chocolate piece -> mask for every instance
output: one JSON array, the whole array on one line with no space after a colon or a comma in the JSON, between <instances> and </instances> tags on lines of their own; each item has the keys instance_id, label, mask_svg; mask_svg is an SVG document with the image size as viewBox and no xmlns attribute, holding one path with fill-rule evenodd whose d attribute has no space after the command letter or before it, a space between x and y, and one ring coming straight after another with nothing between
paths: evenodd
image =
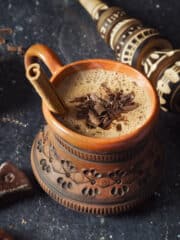
<instances>
[{"instance_id":1,"label":"chocolate piece","mask_svg":"<svg viewBox=\"0 0 180 240\"><path fill-rule=\"evenodd\" d=\"M0 240L13 240L13 238L7 233L2 229L0 229Z\"/></svg>"},{"instance_id":2,"label":"chocolate piece","mask_svg":"<svg viewBox=\"0 0 180 240\"><path fill-rule=\"evenodd\" d=\"M77 113L77 119L82 119L86 118L87 114L88 116L88 111L89 111L87 107L85 107L79 106Z\"/></svg>"},{"instance_id":3,"label":"chocolate piece","mask_svg":"<svg viewBox=\"0 0 180 240\"><path fill-rule=\"evenodd\" d=\"M29 192L32 188L30 181L28 179L25 174L12 164L8 162L7 162L0 164L0 200L7 200L13 196L19 196L20 193Z\"/></svg>"},{"instance_id":4,"label":"chocolate piece","mask_svg":"<svg viewBox=\"0 0 180 240\"><path fill-rule=\"evenodd\" d=\"M110 119L107 115L102 121L100 125L101 128L106 129L107 129L113 120L111 116Z\"/></svg>"},{"instance_id":5,"label":"chocolate piece","mask_svg":"<svg viewBox=\"0 0 180 240\"><path fill-rule=\"evenodd\" d=\"M118 123L116 127L117 131L121 131L122 127L123 126L119 123L119 125Z\"/></svg>"},{"instance_id":6,"label":"chocolate piece","mask_svg":"<svg viewBox=\"0 0 180 240\"><path fill-rule=\"evenodd\" d=\"M77 103L75 107L76 107L77 113L76 115L77 119L84 119L86 120L86 124L88 127L95 128L99 126L100 127L104 129L107 129L115 118L116 119L123 121L123 117L121 115L122 113L126 113L135 109L139 106L139 104L134 102L135 95L134 92L133 92L126 94L125 95L123 91L115 92L114 93L104 84L101 85L103 93L105 99L98 97L95 93L89 94L85 96L77 97L73 100L69 102L73 103ZM116 129L119 131L121 130L120 126Z\"/></svg>"},{"instance_id":7,"label":"chocolate piece","mask_svg":"<svg viewBox=\"0 0 180 240\"><path fill-rule=\"evenodd\" d=\"M107 110L105 108L102 104L102 103L97 102L96 104L95 102L94 109L98 115L100 115Z\"/></svg>"},{"instance_id":8,"label":"chocolate piece","mask_svg":"<svg viewBox=\"0 0 180 240\"><path fill-rule=\"evenodd\" d=\"M90 110L88 114L88 125L92 127L94 127L99 126L100 122L100 119L96 116L94 112Z\"/></svg>"},{"instance_id":9,"label":"chocolate piece","mask_svg":"<svg viewBox=\"0 0 180 240\"><path fill-rule=\"evenodd\" d=\"M127 111L125 112L131 111L135 109L140 105L136 103L132 103L131 105L127 105L122 107L123 111Z\"/></svg>"}]
</instances>

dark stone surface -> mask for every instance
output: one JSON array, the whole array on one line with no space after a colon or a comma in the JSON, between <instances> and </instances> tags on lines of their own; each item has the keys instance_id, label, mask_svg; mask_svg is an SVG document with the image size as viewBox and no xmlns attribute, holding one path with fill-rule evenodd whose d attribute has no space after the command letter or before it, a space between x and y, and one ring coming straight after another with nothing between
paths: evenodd
<instances>
[{"instance_id":1,"label":"dark stone surface","mask_svg":"<svg viewBox=\"0 0 180 240\"><path fill-rule=\"evenodd\" d=\"M134 239L141 240L169 240L180 239L180 163L179 159L180 153L180 116L165 113L161 113L159 124L158 133L164 146L167 168L162 187L154 194L153 198L145 203L141 208L120 216L104 218L76 213L59 205L48 197L40 188L34 179L31 169L29 156L32 142L35 135L44 122L41 112L40 100L24 76L23 59L14 53L7 53L4 47L0 45L0 163L9 160L25 171L30 178L34 186L35 192L33 197L15 203L5 207L0 206L0 225L20 240L69 240L73 239L102 240L130 240ZM42 42L55 50L64 63L87 58L113 58L112 52L100 38L96 31L95 25L82 7L74 0L35 0L28 1L20 0L0 0L0 27L7 26L14 28L14 34L8 37L9 42L26 47L36 42ZM179 0L133 0L129 1L117 0L108 3L120 5L133 16L140 18L146 23L159 29L167 37L171 40L175 47L179 47L180 35L180 19L179 15L180 5Z\"/></svg>"}]
</instances>

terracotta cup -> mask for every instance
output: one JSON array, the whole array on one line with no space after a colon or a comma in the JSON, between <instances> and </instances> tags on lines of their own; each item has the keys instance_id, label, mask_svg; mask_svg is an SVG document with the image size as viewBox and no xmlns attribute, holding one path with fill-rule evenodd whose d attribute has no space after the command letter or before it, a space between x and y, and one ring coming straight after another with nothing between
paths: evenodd
<instances>
[{"instance_id":1,"label":"terracotta cup","mask_svg":"<svg viewBox=\"0 0 180 240\"><path fill-rule=\"evenodd\" d=\"M128 134L113 138L95 138L82 135L67 128L58 120L57 116L50 112L44 103L42 107L44 117L47 123L44 129L39 132L34 141L31 153L31 161L34 174L43 189L53 198L61 204L67 207L83 212L101 215L115 214L129 209L141 202L154 191L159 182L162 171L162 158L160 148L157 139L154 135L154 129L158 119L159 105L158 99L155 91L150 83L141 73L129 66L114 61L102 59L92 59L79 61L63 66L56 55L48 47L38 44L30 47L25 54L25 67L38 59L42 60L49 69L52 75L50 80L55 86L67 76L77 71L88 69L102 68L106 70L116 71L127 75L134 78L137 84L143 88L151 98L151 108L149 116L142 126Z\"/></svg>"}]
</instances>

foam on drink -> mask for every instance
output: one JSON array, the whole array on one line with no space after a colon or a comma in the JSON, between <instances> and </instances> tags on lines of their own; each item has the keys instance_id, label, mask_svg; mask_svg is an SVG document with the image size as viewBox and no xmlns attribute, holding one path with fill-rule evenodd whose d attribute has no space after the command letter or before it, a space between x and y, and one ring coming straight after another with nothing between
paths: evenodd
<instances>
[{"instance_id":1,"label":"foam on drink","mask_svg":"<svg viewBox=\"0 0 180 240\"><path fill-rule=\"evenodd\" d=\"M89 70L85 70L79 71L68 76L61 80L58 85L58 90L60 95L64 101L69 110L67 115L63 118L59 118L62 123L67 127L80 134L92 137L103 138L107 138L120 136L131 132L143 125L150 113L151 107L151 102L149 97L142 87L137 84L134 79L124 74L113 71L106 70L100 69L91 69ZM134 100L139 106L135 109L126 113L122 113L124 120L120 120L116 119L111 123L110 128L106 129L102 129L101 127L91 128L88 127L84 119L79 120L76 116L77 115L77 111L73 103L71 103L76 97L80 97L89 94L95 93L98 97L102 97L102 84L104 84L113 92L121 91L122 89L125 94L132 92L134 92L135 96ZM116 127L121 125L120 130Z\"/></svg>"}]
</instances>

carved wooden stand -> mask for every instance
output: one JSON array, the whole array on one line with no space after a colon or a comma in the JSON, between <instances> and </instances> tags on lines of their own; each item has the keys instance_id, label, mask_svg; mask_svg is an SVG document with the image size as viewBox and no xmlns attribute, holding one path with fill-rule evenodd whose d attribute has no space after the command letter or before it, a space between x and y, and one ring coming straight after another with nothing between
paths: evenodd
<instances>
[{"instance_id":1,"label":"carved wooden stand","mask_svg":"<svg viewBox=\"0 0 180 240\"><path fill-rule=\"evenodd\" d=\"M136 68L145 74L156 88L159 95L161 107L164 111L180 112L180 50L174 50L170 42L161 37L156 29L144 27L139 20L129 17L124 10L118 7L108 7L106 4L99 0L79 0L79 1L97 23L97 29L101 36L105 41L115 52L117 60L130 65Z\"/></svg>"},{"instance_id":2,"label":"carved wooden stand","mask_svg":"<svg viewBox=\"0 0 180 240\"><path fill-rule=\"evenodd\" d=\"M72 209L83 212L101 215L107 215L116 214L130 209L140 203L154 191L161 178L160 171L162 175L163 164L160 147L152 134L145 140L127 151L119 152L103 155L78 149L70 145L55 134L54 135L47 125L36 137L32 149L31 156L31 160L33 171L41 187L53 198L61 204Z\"/></svg>"}]
</instances>

